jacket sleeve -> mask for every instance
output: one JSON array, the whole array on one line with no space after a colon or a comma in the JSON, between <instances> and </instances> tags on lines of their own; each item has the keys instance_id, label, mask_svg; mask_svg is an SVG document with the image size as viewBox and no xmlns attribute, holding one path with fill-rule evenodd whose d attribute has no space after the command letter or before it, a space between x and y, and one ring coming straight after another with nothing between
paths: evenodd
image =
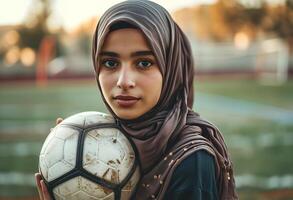
<instances>
[{"instance_id":1,"label":"jacket sleeve","mask_svg":"<svg viewBox=\"0 0 293 200\"><path fill-rule=\"evenodd\" d=\"M218 196L216 179L215 170L215 162L214 157L204 150L201 150L194 153L189 156L178 165L173 174L169 185L164 197L164 200L217 200Z\"/></svg>"}]
</instances>

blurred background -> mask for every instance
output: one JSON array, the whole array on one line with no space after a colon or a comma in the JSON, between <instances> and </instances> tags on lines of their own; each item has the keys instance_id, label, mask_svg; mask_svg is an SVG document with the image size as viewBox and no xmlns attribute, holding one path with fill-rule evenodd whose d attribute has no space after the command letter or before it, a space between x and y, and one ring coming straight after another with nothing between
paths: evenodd
<instances>
[{"instance_id":1,"label":"blurred background","mask_svg":"<svg viewBox=\"0 0 293 200\"><path fill-rule=\"evenodd\" d=\"M157 2L169 10L174 18L188 36L192 46L195 62L195 98L194 109L221 129L234 162L237 189L241 200L285 200L293 199L293 86L293 1L289 0L157 0ZM93 110L107 112L100 98L91 61L91 38L99 17L108 7L120 1L80 0L73 1L65 0L1 0L0 16L0 200L24 199L22 200L37 199L37 192L33 175L38 169L38 156L43 142L51 128L55 126L55 118L60 117L64 118L79 112Z\"/></svg>"}]
</instances>

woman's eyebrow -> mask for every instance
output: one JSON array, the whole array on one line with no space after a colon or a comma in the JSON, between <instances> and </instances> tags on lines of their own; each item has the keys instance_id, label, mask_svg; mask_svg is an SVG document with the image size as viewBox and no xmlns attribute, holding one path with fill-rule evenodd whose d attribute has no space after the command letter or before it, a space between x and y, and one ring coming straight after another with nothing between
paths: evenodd
<instances>
[{"instance_id":1,"label":"woman's eyebrow","mask_svg":"<svg viewBox=\"0 0 293 200\"><path fill-rule=\"evenodd\" d=\"M144 56L150 56L148 55L153 56L154 56L153 52L151 51L138 51L133 53L132 52L131 57Z\"/></svg>"},{"instance_id":2,"label":"woman's eyebrow","mask_svg":"<svg viewBox=\"0 0 293 200\"><path fill-rule=\"evenodd\" d=\"M131 57L144 56L154 56L153 52L151 51L139 51L131 53ZM113 52L109 51L104 51L102 52L98 55L103 56L118 57L120 57L118 53Z\"/></svg>"},{"instance_id":3,"label":"woman's eyebrow","mask_svg":"<svg viewBox=\"0 0 293 200\"><path fill-rule=\"evenodd\" d=\"M114 52L103 51L105 52L102 52L98 55L102 56L106 56L115 57L119 57L119 54L118 54Z\"/></svg>"}]
</instances>

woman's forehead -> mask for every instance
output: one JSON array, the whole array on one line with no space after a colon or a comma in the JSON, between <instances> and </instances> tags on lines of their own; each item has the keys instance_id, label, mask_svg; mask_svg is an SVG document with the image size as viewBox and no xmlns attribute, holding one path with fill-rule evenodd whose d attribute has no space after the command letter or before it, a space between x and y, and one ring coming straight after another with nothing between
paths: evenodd
<instances>
[{"instance_id":1,"label":"woman's forehead","mask_svg":"<svg viewBox=\"0 0 293 200\"><path fill-rule=\"evenodd\" d=\"M105 38L101 51L121 51L125 50L138 51L152 51L148 43L146 38L142 32L138 29L128 28L124 28L126 29L121 29L109 32Z\"/></svg>"}]
</instances>

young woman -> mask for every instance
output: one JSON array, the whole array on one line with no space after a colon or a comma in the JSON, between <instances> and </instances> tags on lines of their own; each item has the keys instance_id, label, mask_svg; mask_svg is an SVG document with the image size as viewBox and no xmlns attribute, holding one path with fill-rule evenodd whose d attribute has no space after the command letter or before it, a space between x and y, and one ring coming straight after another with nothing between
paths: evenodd
<instances>
[{"instance_id":1,"label":"young woman","mask_svg":"<svg viewBox=\"0 0 293 200\"><path fill-rule=\"evenodd\" d=\"M165 9L153 2L144 0L131 0L117 4L106 11L99 21L94 35L92 56L96 74L98 86L100 90L104 101L111 114L117 119L117 123L129 134L138 149L139 159L142 169L142 176L133 199L140 200L146 199L187 200L192 199L196 200L237 199L231 161L228 155L226 146L220 132L215 126L201 118L198 114L191 110L193 103L193 63L191 50L187 38ZM45 186L38 174L36 178L41 198L49 199Z\"/></svg>"}]
</instances>

